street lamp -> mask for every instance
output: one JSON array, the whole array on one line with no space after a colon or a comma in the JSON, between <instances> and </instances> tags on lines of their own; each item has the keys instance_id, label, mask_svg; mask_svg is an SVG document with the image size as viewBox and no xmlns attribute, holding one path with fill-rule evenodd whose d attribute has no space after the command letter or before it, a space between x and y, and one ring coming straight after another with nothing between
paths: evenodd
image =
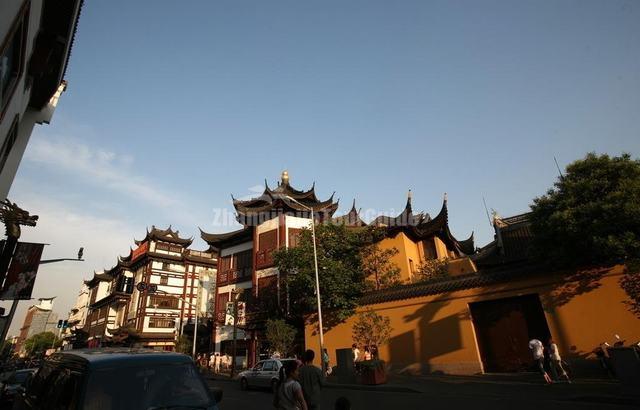
<instances>
[{"instance_id":1,"label":"street lamp","mask_svg":"<svg viewBox=\"0 0 640 410\"><path fill-rule=\"evenodd\" d=\"M320 347L319 356L322 358L324 347L323 327L322 320L321 301L319 279L318 267L317 250L315 230L315 217L313 208L303 204L288 195L284 195L284 197L296 203L311 212L311 224L314 258L315 280L317 307L318 316L319 336ZM324 366L324 360L321 359L323 372L325 371Z\"/></svg>"},{"instance_id":2,"label":"street lamp","mask_svg":"<svg viewBox=\"0 0 640 410\"><path fill-rule=\"evenodd\" d=\"M233 379L235 371L236 360L237 350L237 345L236 341L237 337L238 308L238 302L243 290L242 288L232 290L233 300L234 305L233 306L234 311L233 314L233 345L232 350L233 354L232 358L230 378Z\"/></svg>"}]
</instances>

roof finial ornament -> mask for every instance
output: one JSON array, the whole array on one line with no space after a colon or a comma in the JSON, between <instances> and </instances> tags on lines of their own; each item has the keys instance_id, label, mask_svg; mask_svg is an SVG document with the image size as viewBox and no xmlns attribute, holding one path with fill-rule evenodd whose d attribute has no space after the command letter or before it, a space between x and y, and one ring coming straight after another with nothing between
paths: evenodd
<instances>
[{"instance_id":1,"label":"roof finial ornament","mask_svg":"<svg viewBox=\"0 0 640 410\"><path fill-rule=\"evenodd\" d=\"M407 198L409 203L411 203L412 199L412 192L410 188L408 191L408 194Z\"/></svg>"},{"instance_id":2,"label":"roof finial ornament","mask_svg":"<svg viewBox=\"0 0 640 410\"><path fill-rule=\"evenodd\" d=\"M445 191L443 201L446 203L448 199L447 194Z\"/></svg>"},{"instance_id":3,"label":"roof finial ornament","mask_svg":"<svg viewBox=\"0 0 640 410\"><path fill-rule=\"evenodd\" d=\"M289 185L289 175L287 170L284 170L282 173L281 178L282 184L285 185Z\"/></svg>"}]
</instances>

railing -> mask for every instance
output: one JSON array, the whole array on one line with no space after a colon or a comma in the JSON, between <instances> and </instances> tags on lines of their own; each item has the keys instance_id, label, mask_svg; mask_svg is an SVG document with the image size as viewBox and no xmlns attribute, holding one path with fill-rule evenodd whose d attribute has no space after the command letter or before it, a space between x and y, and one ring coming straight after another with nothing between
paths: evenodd
<instances>
[{"instance_id":1,"label":"railing","mask_svg":"<svg viewBox=\"0 0 640 410\"><path fill-rule=\"evenodd\" d=\"M233 283L239 281L245 280L246 278L251 277L252 272L250 268L243 268L239 269L235 269L217 273L217 286L223 285L227 283Z\"/></svg>"},{"instance_id":2,"label":"railing","mask_svg":"<svg viewBox=\"0 0 640 410\"><path fill-rule=\"evenodd\" d=\"M256 252L256 268L259 269L270 267L274 265L273 253L274 249L269 249L265 250Z\"/></svg>"}]
</instances>

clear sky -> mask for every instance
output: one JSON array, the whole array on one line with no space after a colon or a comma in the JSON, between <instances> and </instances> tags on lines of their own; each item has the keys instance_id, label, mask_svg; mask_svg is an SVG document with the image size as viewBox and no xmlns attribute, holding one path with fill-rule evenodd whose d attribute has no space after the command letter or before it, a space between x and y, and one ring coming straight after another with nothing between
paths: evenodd
<instances>
[{"instance_id":1,"label":"clear sky","mask_svg":"<svg viewBox=\"0 0 640 410\"><path fill-rule=\"evenodd\" d=\"M563 166L591 151L640 156L640 3L632 0L476 1L305 1L114 0L85 2L67 74L69 85L49 126L37 126L9 197L40 217L38 228L24 228L23 239L49 243L44 257L73 257L80 245L85 247L86 262L42 266L33 297L58 296L55 309L66 316L83 279L91 277L93 270L111 267L152 224L164 227L170 223L186 236L197 235L197 228L220 232L236 228L218 218L223 210L231 214L230 194L241 197L261 192L264 177L274 186L284 168L289 170L292 185L301 189L315 183L321 198L335 192L341 203L340 213L348 211L354 198L362 209L396 214L404 206L408 188L414 191L414 208L435 215L448 192L451 229L458 238L465 238L474 230L479 247L493 239L481 199L504 216L527 211L532 198L545 192L558 176L553 157ZM14 335L21 324L28 302L22 302L11 331ZM206 247L198 237L196 248Z\"/></svg>"}]
</instances>

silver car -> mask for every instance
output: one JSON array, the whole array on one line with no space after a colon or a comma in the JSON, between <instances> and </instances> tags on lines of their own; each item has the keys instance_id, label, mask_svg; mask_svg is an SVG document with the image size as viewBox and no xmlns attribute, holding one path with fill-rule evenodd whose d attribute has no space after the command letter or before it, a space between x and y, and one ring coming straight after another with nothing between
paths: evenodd
<instances>
[{"instance_id":1,"label":"silver car","mask_svg":"<svg viewBox=\"0 0 640 410\"><path fill-rule=\"evenodd\" d=\"M246 390L251 387L256 387L269 388L273 391L275 391L279 378L279 372L284 363L288 361L296 361L296 359L293 358L289 359L269 359L260 361L252 368L244 371L238 374L238 378L240 381L240 386L242 390Z\"/></svg>"}]
</instances>

